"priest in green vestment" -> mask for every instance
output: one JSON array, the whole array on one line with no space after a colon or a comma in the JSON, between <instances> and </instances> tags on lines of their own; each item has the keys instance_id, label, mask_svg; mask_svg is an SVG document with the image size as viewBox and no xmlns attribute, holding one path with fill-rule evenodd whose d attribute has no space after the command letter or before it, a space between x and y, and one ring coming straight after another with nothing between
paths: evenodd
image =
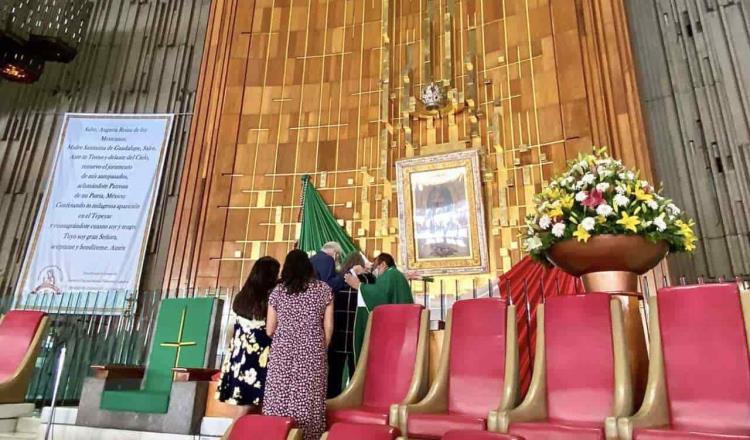
<instances>
[{"instance_id":1,"label":"priest in green vestment","mask_svg":"<svg viewBox=\"0 0 750 440\"><path fill-rule=\"evenodd\" d=\"M380 253L370 269L376 278L375 284L364 284L355 276L351 274L345 274L345 281L351 287L358 290L358 303L355 317L354 334L354 349L355 361L358 361L360 352L364 341L364 335L370 312L377 306L385 304L414 304L411 288L406 278L396 267L393 257L386 253ZM357 266L354 271L360 273L365 269Z\"/></svg>"}]
</instances>

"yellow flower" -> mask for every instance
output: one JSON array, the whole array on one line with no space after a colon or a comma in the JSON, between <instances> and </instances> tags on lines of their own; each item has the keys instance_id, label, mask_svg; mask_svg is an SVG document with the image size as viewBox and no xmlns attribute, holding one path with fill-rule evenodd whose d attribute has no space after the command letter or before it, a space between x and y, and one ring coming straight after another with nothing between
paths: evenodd
<instances>
[{"instance_id":1,"label":"yellow flower","mask_svg":"<svg viewBox=\"0 0 750 440\"><path fill-rule=\"evenodd\" d=\"M560 195L560 190L557 188L548 188L548 189L544 191L546 198L550 200L555 200L559 199Z\"/></svg>"},{"instance_id":2,"label":"yellow flower","mask_svg":"<svg viewBox=\"0 0 750 440\"><path fill-rule=\"evenodd\" d=\"M548 216L552 218L561 217L563 214L562 210L560 206L554 205L547 213Z\"/></svg>"},{"instance_id":3,"label":"yellow flower","mask_svg":"<svg viewBox=\"0 0 750 440\"><path fill-rule=\"evenodd\" d=\"M574 238L575 236L579 242L587 242L591 235L589 232L584 229L582 225L579 224L577 229L576 230L573 234Z\"/></svg>"},{"instance_id":4,"label":"yellow flower","mask_svg":"<svg viewBox=\"0 0 750 440\"><path fill-rule=\"evenodd\" d=\"M696 241L693 237L693 239L685 241L685 248L687 252L692 252L696 249L695 242Z\"/></svg>"},{"instance_id":5,"label":"yellow flower","mask_svg":"<svg viewBox=\"0 0 750 440\"><path fill-rule=\"evenodd\" d=\"M635 190L635 195L637 200L643 201L646 202L652 200L653 200L653 194L648 193L643 190L642 188L639 188Z\"/></svg>"},{"instance_id":6,"label":"yellow flower","mask_svg":"<svg viewBox=\"0 0 750 440\"><path fill-rule=\"evenodd\" d=\"M686 240L690 240L695 239L695 235L693 231L688 227L687 226L685 230L681 230L680 233L684 236Z\"/></svg>"},{"instance_id":7,"label":"yellow flower","mask_svg":"<svg viewBox=\"0 0 750 440\"><path fill-rule=\"evenodd\" d=\"M693 232L691 226L687 223L680 219L675 220L675 224L679 229L678 233L681 235L686 236L692 236Z\"/></svg>"},{"instance_id":8,"label":"yellow flower","mask_svg":"<svg viewBox=\"0 0 750 440\"><path fill-rule=\"evenodd\" d=\"M639 217L635 215L631 216L626 212L624 210L621 214L621 218L615 223L622 225L625 229L633 232L637 232L636 226L640 225L641 221Z\"/></svg>"},{"instance_id":9,"label":"yellow flower","mask_svg":"<svg viewBox=\"0 0 750 440\"><path fill-rule=\"evenodd\" d=\"M595 219L598 224L605 224L607 220L606 221L606 217L599 215L600 216L596 216Z\"/></svg>"},{"instance_id":10,"label":"yellow flower","mask_svg":"<svg viewBox=\"0 0 750 440\"><path fill-rule=\"evenodd\" d=\"M694 222L691 220L687 223L680 219L675 221L675 225L679 228L678 234L683 236L684 238L685 247L686 251L691 252L696 248L695 244L697 239L693 230Z\"/></svg>"},{"instance_id":11,"label":"yellow flower","mask_svg":"<svg viewBox=\"0 0 750 440\"><path fill-rule=\"evenodd\" d=\"M560 203L563 209L570 209L573 207L574 203L574 198L571 194L566 194L560 199Z\"/></svg>"}]
</instances>

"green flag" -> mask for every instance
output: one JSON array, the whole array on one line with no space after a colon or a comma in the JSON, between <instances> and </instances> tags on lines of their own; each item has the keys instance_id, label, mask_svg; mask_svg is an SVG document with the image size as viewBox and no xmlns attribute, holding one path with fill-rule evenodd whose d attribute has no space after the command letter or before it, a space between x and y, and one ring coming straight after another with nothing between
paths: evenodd
<instances>
[{"instance_id":1,"label":"green flag","mask_svg":"<svg viewBox=\"0 0 750 440\"><path fill-rule=\"evenodd\" d=\"M338 223L330 210L310 180L310 176L306 175L302 177L303 189L303 197L301 211L301 233L298 244L298 248L309 253L320 250L325 243L335 241L341 245L344 257L357 250L357 248L347 233Z\"/></svg>"}]
</instances>

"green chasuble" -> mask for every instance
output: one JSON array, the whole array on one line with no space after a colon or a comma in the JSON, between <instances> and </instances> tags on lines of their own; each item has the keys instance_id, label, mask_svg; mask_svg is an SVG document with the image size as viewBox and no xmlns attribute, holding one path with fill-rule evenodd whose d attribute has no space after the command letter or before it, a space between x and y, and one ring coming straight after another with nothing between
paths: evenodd
<instances>
[{"instance_id":1,"label":"green chasuble","mask_svg":"<svg viewBox=\"0 0 750 440\"><path fill-rule=\"evenodd\" d=\"M360 352L363 344L366 327L370 312L377 306L385 304L413 304L414 302L410 286L406 278L399 270L394 267L389 267L384 273L377 278L375 284L361 284L359 289L366 306L358 305L355 318L354 335L354 348L355 362L358 361Z\"/></svg>"}]
</instances>

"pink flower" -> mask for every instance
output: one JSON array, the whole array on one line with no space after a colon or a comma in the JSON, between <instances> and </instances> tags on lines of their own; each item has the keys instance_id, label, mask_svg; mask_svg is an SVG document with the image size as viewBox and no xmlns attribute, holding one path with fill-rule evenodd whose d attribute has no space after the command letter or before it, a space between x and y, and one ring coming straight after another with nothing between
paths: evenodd
<instances>
[{"instance_id":1,"label":"pink flower","mask_svg":"<svg viewBox=\"0 0 750 440\"><path fill-rule=\"evenodd\" d=\"M585 200L581 202L581 205L594 209L598 206L604 202L603 193L597 189L593 189Z\"/></svg>"}]
</instances>

